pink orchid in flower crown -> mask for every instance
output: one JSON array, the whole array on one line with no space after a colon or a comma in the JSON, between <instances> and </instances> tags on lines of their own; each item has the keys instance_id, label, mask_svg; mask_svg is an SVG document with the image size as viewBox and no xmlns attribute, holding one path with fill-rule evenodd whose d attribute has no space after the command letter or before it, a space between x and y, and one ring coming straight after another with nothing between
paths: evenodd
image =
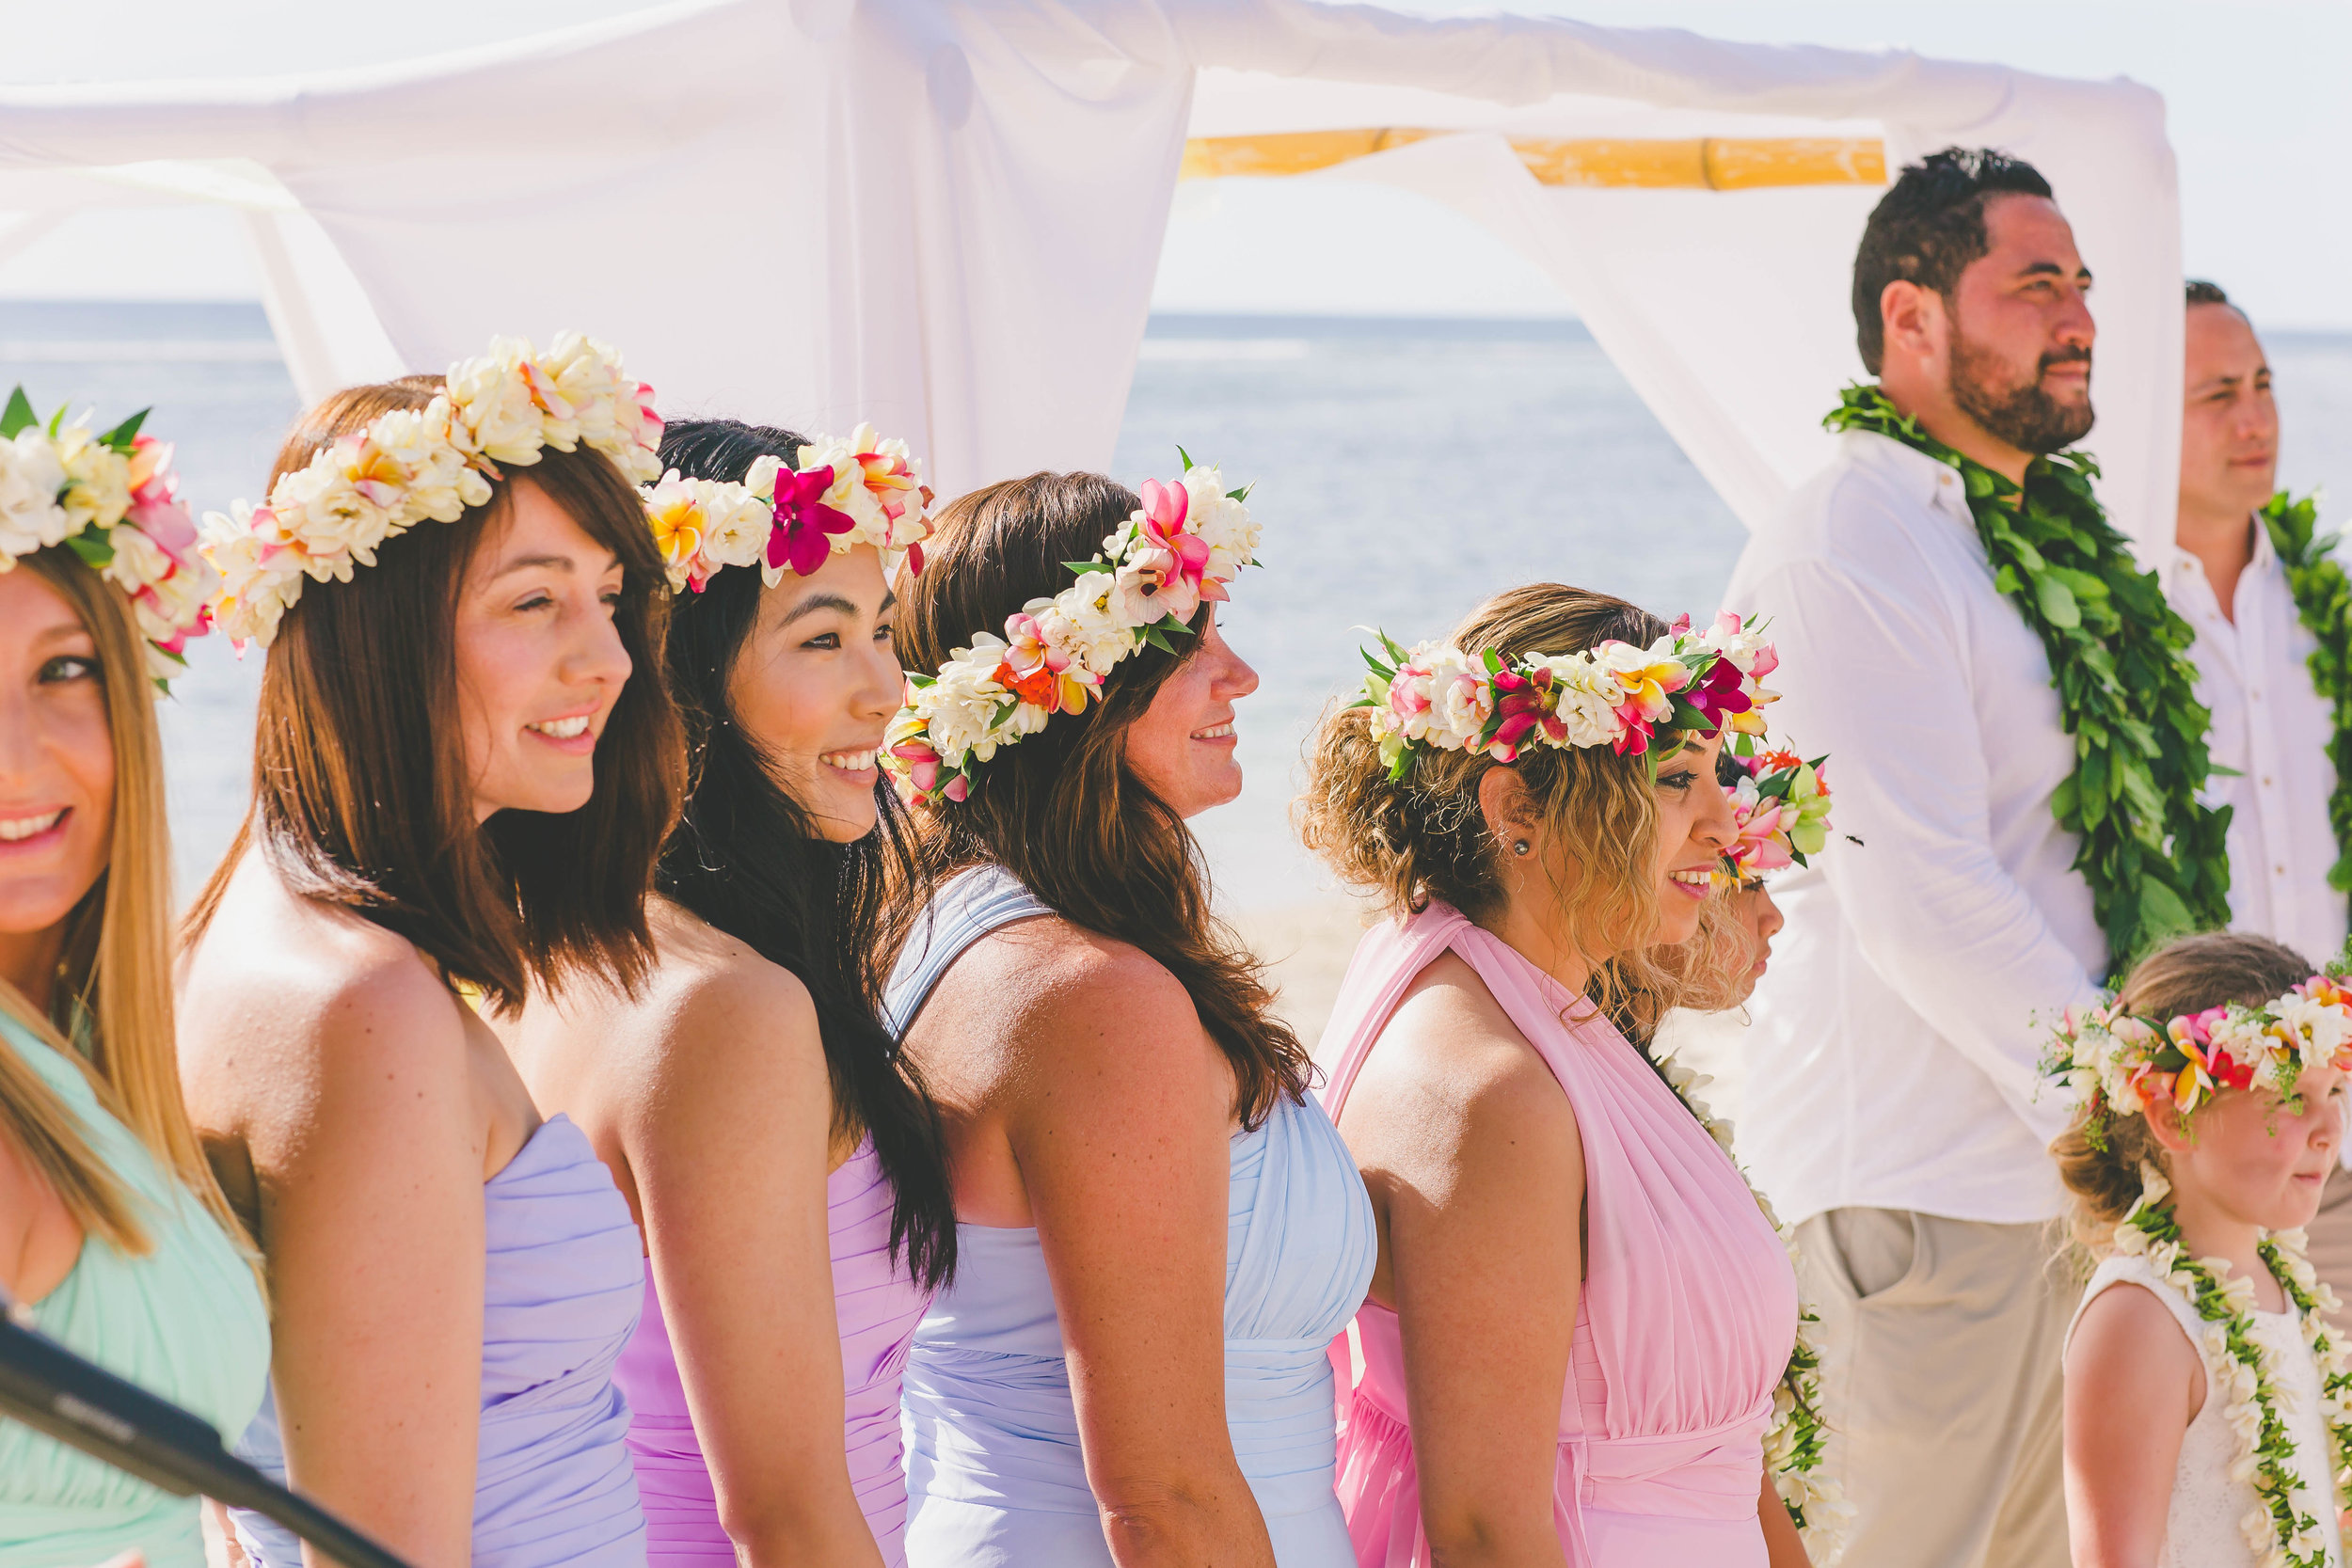
<instances>
[{"instance_id":1,"label":"pink orchid in flower crown","mask_svg":"<svg viewBox=\"0 0 2352 1568\"><path fill-rule=\"evenodd\" d=\"M1224 586L1205 576L1211 549L1199 536L1183 531L1189 511L1189 493L1182 484L1170 485L1147 479L1139 488L1141 546L1131 548L1118 575L1130 594L1141 594L1152 608L1180 621L1189 621L1201 599L1221 600L1229 597Z\"/></svg>"},{"instance_id":2,"label":"pink orchid in flower crown","mask_svg":"<svg viewBox=\"0 0 2352 1568\"><path fill-rule=\"evenodd\" d=\"M1539 668L1523 674L1507 667L1495 674L1492 681L1498 696L1497 712L1501 721L1487 747L1490 757L1506 764L1516 762L1521 744L1532 732L1539 731L1556 743L1565 739L1566 726L1556 715L1557 694L1552 690L1553 673L1549 668Z\"/></svg>"},{"instance_id":3,"label":"pink orchid in flower crown","mask_svg":"<svg viewBox=\"0 0 2352 1568\"><path fill-rule=\"evenodd\" d=\"M825 503L821 499L834 482L835 472L830 466L804 471L780 470L775 477L772 529L766 546L766 563L770 568L785 567L804 578L820 569L831 551L831 536L850 531L857 525L851 515Z\"/></svg>"}]
</instances>

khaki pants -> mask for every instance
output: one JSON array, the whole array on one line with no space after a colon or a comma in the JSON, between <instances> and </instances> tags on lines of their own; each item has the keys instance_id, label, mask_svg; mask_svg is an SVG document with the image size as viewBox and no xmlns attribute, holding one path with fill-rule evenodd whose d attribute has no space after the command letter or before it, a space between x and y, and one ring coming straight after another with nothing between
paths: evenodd
<instances>
[{"instance_id":1,"label":"khaki pants","mask_svg":"<svg viewBox=\"0 0 2352 1568\"><path fill-rule=\"evenodd\" d=\"M2352 1174L2339 1167L2329 1174L2319 1212L2307 1227L2309 1257L2321 1280L2331 1286L2346 1307L2334 1320L2340 1327L2352 1328Z\"/></svg>"},{"instance_id":2,"label":"khaki pants","mask_svg":"<svg viewBox=\"0 0 2352 1568\"><path fill-rule=\"evenodd\" d=\"M1801 1290L1820 1318L1823 1412L1832 1428L1824 1464L1856 1511L1844 1560L1855 1568L2065 1568L2071 1560L2061 1484L2061 1344L2078 1292L2051 1257L2050 1234L2043 1226L1984 1224L1891 1210L1844 1209L1816 1216L1799 1227Z\"/></svg>"}]
</instances>

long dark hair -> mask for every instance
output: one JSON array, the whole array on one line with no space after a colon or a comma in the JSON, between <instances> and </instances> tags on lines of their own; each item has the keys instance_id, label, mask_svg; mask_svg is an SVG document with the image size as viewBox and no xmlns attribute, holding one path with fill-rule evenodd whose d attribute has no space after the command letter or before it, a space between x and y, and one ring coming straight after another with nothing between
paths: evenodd
<instances>
[{"instance_id":1,"label":"long dark hair","mask_svg":"<svg viewBox=\"0 0 2352 1568\"><path fill-rule=\"evenodd\" d=\"M1126 765L1124 736L1198 644L1215 607L1203 601L1178 653L1143 646L1108 675L1100 705L1060 718L979 766L965 801L942 804L921 823L925 860L934 878L977 863L1003 865L1065 920L1136 946L1178 979L1235 1076L1237 1115L1246 1127L1261 1126L1280 1094L1302 1100L1311 1068L1295 1033L1269 1011L1273 998L1253 955L1212 912L1206 868L1200 846L1182 818ZM901 573L900 657L911 670L934 670L977 632L999 632L1009 615L1073 580L1066 562L1085 560L1141 505L1135 493L1099 474L1038 474L988 486L960 498L942 514L920 576ZM903 943L920 910L910 902L901 906L893 938Z\"/></svg>"},{"instance_id":2,"label":"long dark hair","mask_svg":"<svg viewBox=\"0 0 2352 1568\"><path fill-rule=\"evenodd\" d=\"M938 1115L913 1064L902 1057L881 1018L882 968L875 963L888 888L918 877L907 816L886 781L877 784L878 828L852 844L829 841L771 770L759 744L734 715L729 694L731 672L756 623L764 585L757 570L738 566L715 573L702 593L677 596L668 646L668 678L686 724L692 779L683 817L662 850L657 886L675 902L799 977L813 998L828 1068L836 1132L869 1134L895 1196L890 1245L917 1283L935 1289L952 1278L956 1250L954 1209ZM662 464L689 478L739 482L756 457L771 454L791 467L806 438L786 430L722 419L670 422L660 444Z\"/></svg>"},{"instance_id":3,"label":"long dark hair","mask_svg":"<svg viewBox=\"0 0 2352 1568\"><path fill-rule=\"evenodd\" d=\"M291 893L354 912L414 943L453 981L478 987L497 1008L520 1006L533 980L554 987L574 972L599 974L633 990L654 952L644 909L657 850L674 820L683 771L676 712L658 677L667 611L663 567L635 487L605 456L586 445L506 470L488 501L452 523L423 522L380 546L377 562L345 582L311 583L283 619L262 671L251 806L234 842L185 918L190 940L205 931L244 853L256 848ZM502 517L513 484L533 483L625 568L613 622L633 667L596 745L594 791L583 808L562 815L506 809L476 824L456 726L455 614L465 572L485 531ZM338 391L304 415L281 450L270 483L389 409L424 407L441 388L441 377L415 376Z\"/></svg>"}]
</instances>

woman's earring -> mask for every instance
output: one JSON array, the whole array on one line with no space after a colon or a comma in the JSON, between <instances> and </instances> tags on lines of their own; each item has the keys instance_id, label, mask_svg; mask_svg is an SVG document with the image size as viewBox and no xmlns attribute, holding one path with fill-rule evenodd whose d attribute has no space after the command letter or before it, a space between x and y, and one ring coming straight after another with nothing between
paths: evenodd
<instances>
[{"instance_id":1,"label":"woman's earring","mask_svg":"<svg viewBox=\"0 0 2352 1568\"><path fill-rule=\"evenodd\" d=\"M1514 854L1524 857L1530 853L1532 847L1530 841L1524 838L1513 840L1511 847Z\"/></svg>"}]
</instances>

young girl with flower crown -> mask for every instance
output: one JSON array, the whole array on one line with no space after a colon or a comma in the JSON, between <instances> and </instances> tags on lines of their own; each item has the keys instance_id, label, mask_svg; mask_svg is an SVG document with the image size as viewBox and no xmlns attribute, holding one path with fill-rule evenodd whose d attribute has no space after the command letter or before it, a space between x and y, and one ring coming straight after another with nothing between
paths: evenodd
<instances>
[{"instance_id":1,"label":"young girl with flower crown","mask_svg":"<svg viewBox=\"0 0 2352 1568\"><path fill-rule=\"evenodd\" d=\"M2175 941L2137 964L2111 1006L2067 1017L2043 1069L2080 1097L2071 1126L2052 1147L2074 1200L2075 1233L2098 1260L2073 1325L2065 1359L2064 1459L2067 1503L2076 1568L2335 1568L2343 1561L2339 1515L2351 1371L2327 1316L2335 1302L2303 1258L2303 1227L2314 1213L2343 1132L2346 1067L2352 1067L2352 990L2274 942L2247 934L2212 933Z\"/></svg>"}]
</instances>

